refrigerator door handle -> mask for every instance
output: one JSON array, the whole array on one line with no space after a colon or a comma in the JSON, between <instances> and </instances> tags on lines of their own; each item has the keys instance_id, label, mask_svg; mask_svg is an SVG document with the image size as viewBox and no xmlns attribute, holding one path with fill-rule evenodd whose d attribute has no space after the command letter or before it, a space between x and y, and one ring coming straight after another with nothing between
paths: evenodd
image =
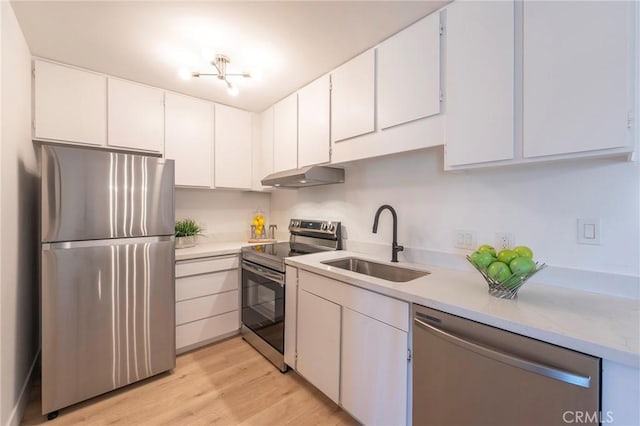
<instances>
[{"instance_id":1,"label":"refrigerator door handle","mask_svg":"<svg viewBox=\"0 0 640 426\"><path fill-rule=\"evenodd\" d=\"M167 241L171 241L176 238L172 235L167 235L163 236L141 237L94 240L47 243L42 243L42 250L65 249L88 247L113 246L140 243L153 243Z\"/></svg>"}]
</instances>

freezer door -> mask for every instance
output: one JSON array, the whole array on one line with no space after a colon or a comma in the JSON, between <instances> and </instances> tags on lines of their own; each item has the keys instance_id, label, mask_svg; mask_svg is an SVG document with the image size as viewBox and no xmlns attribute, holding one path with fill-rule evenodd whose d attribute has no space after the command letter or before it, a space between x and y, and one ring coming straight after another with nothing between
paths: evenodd
<instances>
[{"instance_id":1,"label":"freezer door","mask_svg":"<svg viewBox=\"0 0 640 426\"><path fill-rule=\"evenodd\" d=\"M41 168L42 242L70 241L160 235L170 235L174 233L174 161L155 157L117 153L85 148L50 146L41 147Z\"/></svg>"},{"instance_id":2,"label":"freezer door","mask_svg":"<svg viewBox=\"0 0 640 426\"><path fill-rule=\"evenodd\" d=\"M175 331L174 236L125 239L100 241L42 244L42 409L45 414L175 367Z\"/></svg>"}]
</instances>

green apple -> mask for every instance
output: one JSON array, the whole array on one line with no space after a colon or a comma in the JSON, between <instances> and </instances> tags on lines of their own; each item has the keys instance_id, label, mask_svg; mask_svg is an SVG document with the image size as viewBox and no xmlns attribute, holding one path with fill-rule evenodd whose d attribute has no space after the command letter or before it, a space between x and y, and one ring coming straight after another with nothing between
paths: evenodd
<instances>
[{"instance_id":1,"label":"green apple","mask_svg":"<svg viewBox=\"0 0 640 426\"><path fill-rule=\"evenodd\" d=\"M494 247L485 244L478 247L477 251L482 253L483 252L487 252L491 254L491 256L495 257L496 256L496 252Z\"/></svg>"},{"instance_id":2,"label":"green apple","mask_svg":"<svg viewBox=\"0 0 640 426\"><path fill-rule=\"evenodd\" d=\"M511 261L518 257L518 255L515 251L507 249L506 249L499 251L497 258L500 261L508 265L509 265Z\"/></svg>"},{"instance_id":3,"label":"green apple","mask_svg":"<svg viewBox=\"0 0 640 426\"><path fill-rule=\"evenodd\" d=\"M496 281L501 282L505 280L511 276L511 271L508 265L500 261L496 261L490 264L487 270L487 275Z\"/></svg>"},{"instance_id":4,"label":"green apple","mask_svg":"<svg viewBox=\"0 0 640 426\"><path fill-rule=\"evenodd\" d=\"M536 266L534 261L530 258L526 257L517 257L510 262L509 265L510 268L513 273L519 275L525 275L535 270Z\"/></svg>"},{"instance_id":5,"label":"green apple","mask_svg":"<svg viewBox=\"0 0 640 426\"><path fill-rule=\"evenodd\" d=\"M513 251L520 257L526 257L530 259L533 259L533 252L529 247L525 246L518 246L513 248Z\"/></svg>"},{"instance_id":6,"label":"green apple","mask_svg":"<svg viewBox=\"0 0 640 426\"><path fill-rule=\"evenodd\" d=\"M496 260L489 252L481 252L475 251L470 257L472 262L479 268L484 270L493 262Z\"/></svg>"}]
</instances>

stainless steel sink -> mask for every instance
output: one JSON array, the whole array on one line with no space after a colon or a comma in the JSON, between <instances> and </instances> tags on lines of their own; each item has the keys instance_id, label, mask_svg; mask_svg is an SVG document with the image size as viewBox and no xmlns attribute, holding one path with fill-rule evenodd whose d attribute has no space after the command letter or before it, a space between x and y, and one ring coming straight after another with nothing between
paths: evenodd
<instances>
[{"instance_id":1,"label":"stainless steel sink","mask_svg":"<svg viewBox=\"0 0 640 426\"><path fill-rule=\"evenodd\" d=\"M362 274L394 282L407 282L429 274L429 272L384 264L375 262L353 257L321 262L326 265L335 267Z\"/></svg>"}]
</instances>

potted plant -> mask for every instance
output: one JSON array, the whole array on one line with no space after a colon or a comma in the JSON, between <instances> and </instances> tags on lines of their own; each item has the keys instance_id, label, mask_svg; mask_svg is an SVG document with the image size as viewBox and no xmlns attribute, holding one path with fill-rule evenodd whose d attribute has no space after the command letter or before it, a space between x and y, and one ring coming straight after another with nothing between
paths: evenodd
<instances>
[{"instance_id":1,"label":"potted plant","mask_svg":"<svg viewBox=\"0 0 640 426\"><path fill-rule=\"evenodd\" d=\"M193 220L189 218L175 222L176 248L183 248L192 247L196 245L196 239L197 235L202 235L203 228L197 223Z\"/></svg>"}]
</instances>

